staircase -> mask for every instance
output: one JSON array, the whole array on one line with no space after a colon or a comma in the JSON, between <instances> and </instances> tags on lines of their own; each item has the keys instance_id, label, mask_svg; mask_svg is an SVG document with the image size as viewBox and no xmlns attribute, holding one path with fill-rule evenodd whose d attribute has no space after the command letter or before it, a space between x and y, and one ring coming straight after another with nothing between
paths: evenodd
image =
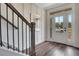
<instances>
[{"instance_id":1,"label":"staircase","mask_svg":"<svg viewBox=\"0 0 79 59\"><path fill-rule=\"evenodd\" d=\"M8 50L13 50L13 52L16 51L19 53L20 51L20 53L33 56L36 55L35 50L35 23L33 22L30 23L26 20L28 19L26 19L18 12L19 11L15 9L10 3L6 3L2 4L0 2L0 47L3 47L7 49Z\"/></svg>"}]
</instances>

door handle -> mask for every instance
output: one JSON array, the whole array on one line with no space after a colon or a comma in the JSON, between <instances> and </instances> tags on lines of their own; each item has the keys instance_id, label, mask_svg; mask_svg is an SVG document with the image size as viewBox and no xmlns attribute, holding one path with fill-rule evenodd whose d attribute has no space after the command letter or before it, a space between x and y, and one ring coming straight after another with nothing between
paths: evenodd
<instances>
[{"instance_id":1,"label":"door handle","mask_svg":"<svg viewBox=\"0 0 79 59\"><path fill-rule=\"evenodd\" d=\"M66 28L64 28L65 33L66 32Z\"/></svg>"}]
</instances>

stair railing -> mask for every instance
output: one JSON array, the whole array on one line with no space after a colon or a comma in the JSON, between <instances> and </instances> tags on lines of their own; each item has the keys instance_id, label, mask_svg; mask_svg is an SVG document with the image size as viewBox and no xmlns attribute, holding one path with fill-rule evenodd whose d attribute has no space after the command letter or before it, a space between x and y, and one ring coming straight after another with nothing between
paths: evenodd
<instances>
[{"instance_id":1,"label":"stair railing","mask_svg":"<svg viewBox=\"0 0 79 59\"><path fill-rule=\"evenodd\" d=\"M0 45L1 47L5 47L9 49L13 49L13 51L16 51L31 55L31 56L36 55L35 50L35 23L33 22L29 23L20 13L21 12L18 12L17 8L16 10L14 6L11 5L13 4L7 3L4 4L0 3ZM1 34L4 34L5 32L2 31L2 27L3 29L4 27L2 23L2 21L3 19L6 23L6 29L5 29L7 34L6 34L6 42L3 41L3 39L5 36ZM10 36L10 35L9 31L10 33L9 29L11 25L12 27L12 38L11 36L12 40L12 44L10 41L11 41ZM17 39L15 40L15 30L17 30L17 34L16 35L17 35ZM15 25L15 24L15 16L16 14L17 22L16 21L17 25ZM4 11L4 9L2 8L5 8L5 13L6 12L3 16L2 14ZM9 20L9 16L12 20L12 21ZM1 7L3 6L1 5L5 5L5 7ZM11 12L9 10L10 8ZM4 16L5 14L6 16L7 17ZM11 14L12 17L10 17ZM14 42L18 41L17 42L17 43ZM25 28L24 26L25 24ZM29 28L29 32L28 30ZM29 39L28 37L29 35Z\"/></svg>"}]
</instances>

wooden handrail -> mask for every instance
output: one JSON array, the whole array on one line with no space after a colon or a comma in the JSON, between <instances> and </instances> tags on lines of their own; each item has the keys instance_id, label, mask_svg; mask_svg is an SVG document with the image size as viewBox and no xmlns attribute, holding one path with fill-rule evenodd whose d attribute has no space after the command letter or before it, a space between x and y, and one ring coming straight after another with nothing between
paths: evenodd
<instances>
[{"instance_id":1,"label":"wooden handrail","mask_svg":"<svg viewBox=\"0 0 79 59\"><path fill-rule=\"evenodd\" d=\"M16 10L18 9L16 9L12 6L13 5L9 3L5 3L12 11L18 15L18 17L20 17L30 28L31 26L31 25L20 13Z\"/></svg>"}]
</instances>

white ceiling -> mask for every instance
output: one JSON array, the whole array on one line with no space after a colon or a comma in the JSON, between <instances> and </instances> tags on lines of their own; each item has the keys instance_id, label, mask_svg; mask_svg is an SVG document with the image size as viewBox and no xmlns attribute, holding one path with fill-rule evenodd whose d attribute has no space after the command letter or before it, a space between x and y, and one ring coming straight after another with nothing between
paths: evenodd
<instances>
[{"instance_id":1,"label":"white ceiling","mask_svg":"<svg viewBox=\"0 0 79 59\"><path fill-rule=\"evenodd\" d=\"M57 4L55 3L36 3L34 4L40 7L45 8L46 8L52 5Z\"/></svg>"},{"instance_id":2,"label":"white ceiling","mask_svg":"<svg viewBox=\"0 0 79 59\"><path fill-rule=\"evenodd\" d=\"M33 3L36 5L40 7L48 10L49 9L59 6L63 5L65 3Z\"/></svg>"}]
</instances>

